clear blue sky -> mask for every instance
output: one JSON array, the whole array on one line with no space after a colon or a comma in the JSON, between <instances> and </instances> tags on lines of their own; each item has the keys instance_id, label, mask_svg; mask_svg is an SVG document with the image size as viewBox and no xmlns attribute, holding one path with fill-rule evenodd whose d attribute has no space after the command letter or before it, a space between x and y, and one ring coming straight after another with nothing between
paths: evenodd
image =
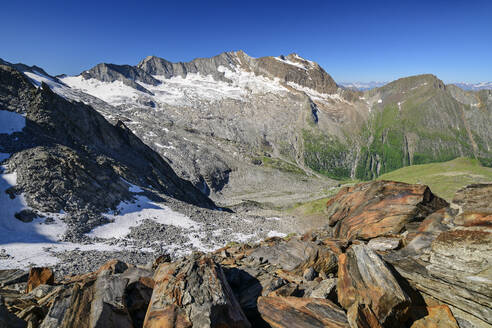
<instances>
[{"instance_id":1,"label":"clear blue sky","mask_svg":"<svg viewBox=\"0 0 492 328\"><path fill-rule=\"evenodd\" d=\"M209 57L224 51L241 49L255 57L295 52L318 63L338 81L389 81L399 77L423 73L434 73L446 82L458 81L475 82L492 80L492 0L404 1L267 1L185 1L103 1L81 0L43 1L3 0L0 9L0 57L8 61L39 65L52 74L76 74L101 62L134 65L147 55L155 55L173 61L187 61L197 57Z\"/></svg>"}]
</instances>

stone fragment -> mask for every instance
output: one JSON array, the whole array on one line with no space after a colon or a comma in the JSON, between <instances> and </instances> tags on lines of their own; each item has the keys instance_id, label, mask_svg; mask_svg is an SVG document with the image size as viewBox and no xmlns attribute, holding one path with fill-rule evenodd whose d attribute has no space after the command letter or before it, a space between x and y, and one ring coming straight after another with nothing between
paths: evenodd
<instances>
[{"instance_id":1,"label":"stone fragment","mask_svg":"<svg viewBox=\"0 0 492 328\"><path fill-rule=\"evenodd\" d=\"M16 269L8 269L6 270L0 270L0 287L4 287L10 285L18 283L27 283L28 278L29 274L27 271Z\"/></svg>"},{"instance_id":2,"label":"stone fragment","mask_svg":"<svg viewBox=\"0 0 492 328\"><path fill-rule=\"evenodd\" d=\"M374 315L382 326L389 327L396 327L402 323L405 318L410 302L410 298L403 290L395 277L385 262L373 251L365 245L360 244L358 245L352 245L345 254L340 255L337 286L338 302L348 311L357 316L368 308ZM355 310L350 307L362 307L359 309ZM353 322L357 321L356 317L351 319Z\"/></svg>"},{"instance_id":3,"label":"stone fragment","mask_svg":"<svg viewBox=\"0 0 492 328\"><path fill-rule=\"evenodd\" d=\"M46 284L47 285L54 285L54 275L51 269L46 267L35 267L30 269L27 283L26 292L27 293L31 292L35 288L40 285Z\"/></svg>"},{"instance_id":4,"label":"stone fragment","mask_svg":"<svg viewBox=\"0 0 492 328\"><path fill-rule=\"evenodd\" d=\"M155 285L150 305L145 318L144 328L168 327L241 327L251 327L228 283L221 267L214 262L211 257L199 253L195 253L188 257L173 263L161 263L154 277Z\"/></svg>"},{"instance_id":5,"label":"stone fragment","mask_svg":"<svg viewBox=\"0 0 492 328\"><path fill-rule=\"evenodd\" d=\"M295 274L302 275L305 269L312 268L317 272L323 272L327 273L336 271L337 265L337 256L328 248L311 241L303 241L296 238L293 238L287 242L283 241L270 246L262 246L253 251L250 255L251 259L266 260L271 264L275 265L286 271L291 271Z\"/></svg>"},{"instance_id":6,"label":"stone fragment","mask_svg":"<svg viewBox=\"0 0 492 328\"><path fill-rule=\"evenodd\" d=\"M260 297L258 300L258 309L263 319L273 327L278 328L319 328L323 327L330 328L348 328L349 326L345 312L335 304L328 300L312 298L284 297Z\"/></svg>"},{"instance_id":7,"label":"stone fragment","mask_svg":"<svg viewBox=\"0 0 492 328\"><path fill-rule=\"evenodd\" d=\"M401 239L399 238L383 237L379 237L372 239L367 243L368 247L375 251L380 251L384 252L385 251L394 250L399 248L401 244Z\"/></svg>"},{"instance_id":8,"label":"stone fragment","mask_svg":"<svg viewBox=\"0 0 492 328\"><path fill-rule=\"evenodd\" d=\"M317 273L316 272L312 267L305 269L303 273L303 279L307 281L311 281L315 278Z\"/></svg>"},{"instance_id":9,"label":"stone fragment","mask_svg":"<svg viewBox=\"0 0 492 328\"><path fill-rule=\"evenodd\" d=\"M335 278L330 278L321 281L318 286L317 286L305 296L308 297L314 298L331 299L333 300L337 298L336 293L337 279Z\"/></svg>"},{"instance_id":10,"label":"stone fragment","mask_svg":"<svg viewBox=\"0 0 492 328\"><path fill-rule=\"evenodd\" d=\"M421 318L416 320L412 323L411 328L459 328L458 324L456 320L451 311L447 305L439 305L425 308L425 315Z\"/></svg>"}]
</instances>

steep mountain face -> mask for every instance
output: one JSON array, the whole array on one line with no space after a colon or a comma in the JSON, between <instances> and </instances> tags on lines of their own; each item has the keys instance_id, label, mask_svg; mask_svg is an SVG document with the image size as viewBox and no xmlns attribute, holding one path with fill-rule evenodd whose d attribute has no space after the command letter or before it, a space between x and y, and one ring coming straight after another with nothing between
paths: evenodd
<instances>
[{"instance_id":1,"label":"steep mountain face","mask_svg":"<svg viewBox=\"0 0 492 328\"><path fill-rule=\"evenodd\" d=\"M112 125L100 114L91 107L82 103L70 102L54 93L44 82L40 88L35 88L26 76L10 66L0 65L0 110L4 113L8 111L23 115L26 124L22 131L10 134L0 134L0 149L2 153L11 154L5 163L8 172L16 174L16 184L8 191L12 198L22 194L30 208L44 212L56 213L63 211L75 220L84 222L73 222L73 230L87 232L103 220L100 214L116 207L120 202L131 200L134 196L130 189L132 184L147 188L149 193L160 193L202 207L213 208L214 204L188 182L178 177L169 165L155 152L138 139L122 122Z\"/></svg>"},{"instance_id":2,"label":"steep mountain face","mask_svg":"<svg viewBox=\"0 0 492 328\"><path fill-rule=\"evenodd\" d=\"M149 92L142 92L129 86L117 73L105 74L99 77L86 79L85 75L60 78L71 90L52 82L53 90L69 98L82 100L92 104L108 118L116 118L123 121L151 147L165 157L182 177L190 180L205 193L222 200L232 199L232 203L241 200L244 194L259 193L271 194L275 192L292 193L292 187L298 188L298 195L304 195L311 190L313 185L325 189L333 185L328 179L319 179L304 162L303 137L312 130L329 131L343 138L345 126L334 121L341 121L353 124L353 119L344 116L349 115L357 118L364 114L361 101L354 105L345 99L354 96L353 92L339 89L331 77L316 64L294 55L279 57L252 58L241 52L233 52L210 58L197 59L189 63L172 63L156 57L148 57L135 67L141 77L147 74L160 81L160 85L153 85L134 79ZM73 89L99 97L114 108L103 108L84 96L74 95ZM264 181L268 181L271 190L264 190ZM105 82L110 75L121 79ZM135 78L127 74L126 79ZM258 194L257 200L265 196Z\"/></svg>"},{"instance_id":3,"label":"steep mountain face","mask_svg":"<svg viewBox=\"0 0 492 328\"><path fill-rule=\"evenodd\" d=\"M319 177L368 179L406 165L448 160L460 156L476 157L487 163L492 157L489 145L492 141L488 126L492 123L489 91L465 92L453 86L447 86L433 75L423 75L406 78L363 92L342 88L317 64L293 54L286 56L253 58L239 50L208 58L199 58L187 63L173 63L158 57L148 56L136 66L101 64L79 75L45 80L54 91L69 99L81 100L92 105L111 121L121 120L147 144L166 159L181 177L189 180L204 193L216 200L234 202L245 198L265 201L265 195L280 194L304 194L315 186L328 189L332 183L326 179L321 182ZM44 77L31 75L35 82Z\"/></svg>"},{"instance_id":4,"label":"steep mountain face","mask_svg":"<svg viewBox=\"0 0 492 328\"><path fill-rule=\"evenodd\" d=\"M470 97L477 99L479 95L468 94L468 98L460 97L454 86L449 87L432 75L421 75L397 80L381 88L375 89L365 93L364 97L369 98L375 97L379 99L372 109L372 114L361 132L361 139L355 177L367 179L406 165L421 164L436 161L444 161L461 156L480 158L485 164L492 156L489 146L492 140L490 129L485 128L484 124L489 125L492 121L492 107L486 103L488 96L478 105L470 103Z\"/></svg>"}]
</instances>

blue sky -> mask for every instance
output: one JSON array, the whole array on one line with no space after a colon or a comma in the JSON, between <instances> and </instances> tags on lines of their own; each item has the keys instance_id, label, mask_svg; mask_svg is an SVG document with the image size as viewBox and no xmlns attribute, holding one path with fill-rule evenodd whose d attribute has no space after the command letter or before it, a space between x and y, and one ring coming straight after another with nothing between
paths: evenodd
<instances>
[{"instance_id":1,"label":"blue sky","mask_svg":"<svg viewBox=\"0 0 492 328\"><path fill-rule=\"evenodd\" d=\"M221 52L241 49L253 57L296 53L319 64L338 81L389 81L404 76L425 73L433 73L446 82L475 82L492 80L492 1L396 1L266 1L123 1L71 1L40 1L4 0L0 8L0 57L8 61L41 66L51 74L76 74L101 62L134 65L147 55L155 55L173 61L187 61L197 57L213 56Z\"/></svg>"}]
</instances>

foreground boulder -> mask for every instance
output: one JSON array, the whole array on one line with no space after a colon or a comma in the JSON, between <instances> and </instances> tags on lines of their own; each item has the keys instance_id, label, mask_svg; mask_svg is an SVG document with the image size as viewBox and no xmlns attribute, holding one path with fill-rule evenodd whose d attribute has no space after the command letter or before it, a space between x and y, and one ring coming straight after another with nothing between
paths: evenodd
<instances>
[{"instance_id":1,"label":"foreground boulder","mask_svg":"<svg viewBox=\"0 0 492 328\"><path fill-rule=\"evenodd\" d=\"M91 328L95 327L120 328L130 328L142 326L143 314L148 306L151 294L148 287L146 293L137 293L134 289L144 290L146 278L150 275L148 271L132 268L120 273L115 273L113 264L118 263L114 261L105 265L97 271L97 275L91 274L83 277L75 282L60 286L55 295L50 296L52 304L40 327L45 328Z\"/></svg>"},{"instance_id":2,"label":"foreground boulder","mask_svg":"<svg viewBox=\"0 0 492 328\"><path fill-rule=\"evenodd\" d=\"M333 230L333 235L338 238L355 239L369 239L377 237L401 233L407 224L413 221L421 221L429 214L448 205L446 201L434 195L426 185L414 185L403 183L383 180L358 184L354 186L342 188L337 195L328 201L327 208L329 223Z\"/></svg>"},{"instance_id":3,"label":"foreground boulder","mask_svg":"<svg viewBox=\"0 0 492 328\"><path fill-rule=\"evenodd\" d=\"M360 245L354 245L344 254L340 255L339 259L338 282L337 289L339 302L348 312L348 317L352 327L360 326L359 322L371 322L375 321L383 327L398 327L405 319L410 302L410 298L404 291L386 264L376 253L366 246ZM374 327L374 325L370 325L367 327Z\"/></svg>"},{"instance_id":4,"label":"foreground boulder","mask_svg":"<svg viewBox=\"0 0 492 328\"><path fill-rule=\"evenodd\" d=\"M284 297L260 297L258 300L258 309L263 319L273 327L280 328L295 328L299 327L314 328L316 327L339 328L349 327L345 312L340 308L329 300L314 298Z\"/></svg>"},{"instance_id":5,"label":"foreground boulder","mask_svg":"<svg viewBox=\"0 0 492 328\"><path fill-rule=\"evenodd\" d=\"M337 256L329 248L309 240L307 241L293 238L287 242L278 242L260 247L250 254L250 258L257 259L261 262L267 262L276 266L283 270L291 272L298 275L302 275L307 269L311 269L318 273L322 272L327 273L335 272L337 267Z\"/></svg>"},{"instance_id":6,"label":"foreground boulder","mask_svg":"<svg viewBox=\"0 0 492 328\"><path fill-rule=\"evenodd\" d=\"M407 246L400 251L386 255L385 259L393 264L396 270L416 288L422 293L449 305L461 326L468 327L486 327L492 325L492 213L489 202L492 198L492 184L486 185L472 185L462 189L458 192L449 209L439 211L430 216L423 222L416 235Z\"/></svg>"},{"instance_id":7,"label":"foreground boulder","mask_svg":"<svg viewBox=\"0 0 492 328\"><path fill-rule=\"evenodd\" d=\"M144 327L148 328L167 327L251 327L231 289L220 266L215 263L212 258L195 252L189 257L173 263L164 263L160 265L154 276L155 286L145 320Z\"/></svg>"}]
</instances>

